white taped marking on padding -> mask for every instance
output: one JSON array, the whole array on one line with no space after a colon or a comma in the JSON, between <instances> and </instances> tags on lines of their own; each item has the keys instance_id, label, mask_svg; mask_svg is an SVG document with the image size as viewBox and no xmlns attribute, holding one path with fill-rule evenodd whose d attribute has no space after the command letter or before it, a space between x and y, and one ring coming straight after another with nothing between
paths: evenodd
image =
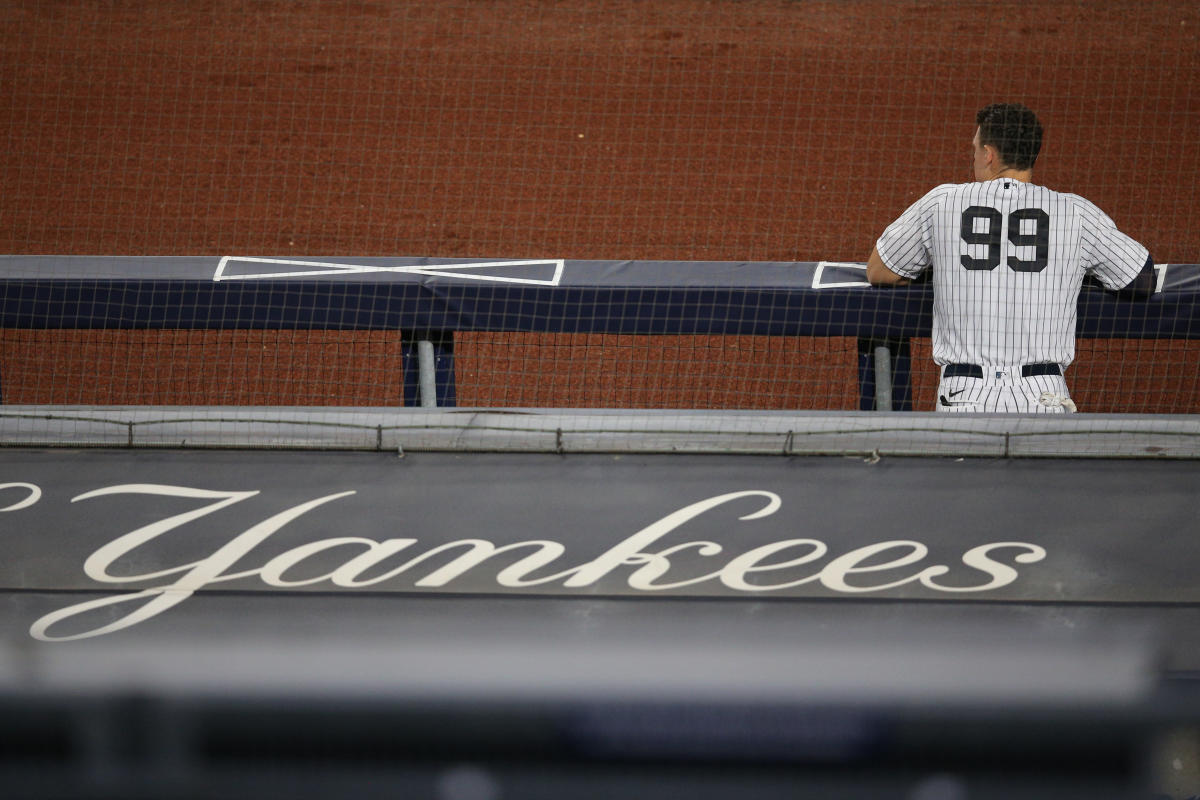
<instances>
[{"instance_id":1,"label":"white taped marking on padding","mask_svg":"<svg viewBox=\"0 0 1200 800\"><path fill-rule=\"evenodd\" d=\"M344 275L356 273L390 272L416 274L429 276L505 283L559 286L565 265L564 259L522 260L417 266L393 266L359 265L272 258L222 256L213 277L214 282L234 280L260 280L327 275ZM521 278L505 276L472 274L469 270L521 266L534 266L538 265L554 266L553 276L548 279ZM285 271L239 275L226 275L226 268L230 261L312 268L298 271Z\"/></svg>"},{"instance_id":2,"label":"white taped marking on padding","mask_svg":"<svg viewBox=\"0 0 1200 800\"><path fill-rule=\"evenodd\" d=\"M831 288L866 288L871 285L865 280L866 263L820 261L817 265L812 282L812 288L815 290ZM863 270L865 279L861 282L854 281L822 283L823 273L826 267L843 267Z\"/></svg>"}]
</instances>

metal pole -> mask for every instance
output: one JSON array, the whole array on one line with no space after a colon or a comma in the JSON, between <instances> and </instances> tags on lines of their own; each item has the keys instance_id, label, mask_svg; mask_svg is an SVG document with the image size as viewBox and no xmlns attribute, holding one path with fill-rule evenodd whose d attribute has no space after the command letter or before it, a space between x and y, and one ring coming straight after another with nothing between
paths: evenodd
<instances>
[{"instance_id":1,"label":"metal pole","mask_svg":"<svg viewBox=\"0 0 1200 800\"><path fill-rule=\"evenodd\" d=\"M875 381L875 411L892 411L892 395L893 391L891 365L891 351L886 345L877 345L874 349Z\"/></svg>"},{"instance_id":2,"label":"metal pole","mask_svg":"<svg viewBox=\"0 0 1200 800\"><path fill-rule=\"evenodd\" d=\"M417 341L420 403L422 408L437 408L436 383L436 366L433 342L426 340Z\"/></svg>"}]
</instances>

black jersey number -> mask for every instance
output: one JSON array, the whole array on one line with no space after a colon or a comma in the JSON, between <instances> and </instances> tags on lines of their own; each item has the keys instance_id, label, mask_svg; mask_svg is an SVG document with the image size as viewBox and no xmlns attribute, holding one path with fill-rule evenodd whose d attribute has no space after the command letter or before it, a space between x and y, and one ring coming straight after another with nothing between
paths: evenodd
<instances>
[{"instance_id":1,"label":"black jersey number","mask_svg":"<svg viewBox=\"0 0 1200 800\"><path fill-rule=\"evenodd\" d=\"M1042 209L1028 208L1015 210L1009 215L1007 223L1007 239L1015 246L1033 249L1034 259L1022 259L1014 255L1008 256L1007 263L1010 269L1019 272L1039 272L1045 269L1048 263L1050 218ZM983 206L971 206L962 213L960 235L967 245L987 245L987 257L977 258L965 254L961 256L961 265L968 270L993 270L1000 264L1001 258L1004 223L1003 217L997 209ZM977 220L987 221L982 230L977 230ZM1023 232L1029 227L1028 222L1032 222L1032 232Z\"/></svg>"}]
</instances>

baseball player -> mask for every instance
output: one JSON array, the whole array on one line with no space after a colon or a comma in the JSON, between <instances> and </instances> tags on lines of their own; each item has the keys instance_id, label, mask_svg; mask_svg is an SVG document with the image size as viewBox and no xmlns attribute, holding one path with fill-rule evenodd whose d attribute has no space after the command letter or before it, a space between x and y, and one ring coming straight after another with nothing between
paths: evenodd
<instances>
[{"instance_id":1,"label":"baseball player","mask_svg":"<svg viewBox=\"0 0 1200 800\"><path fill-rule=\"evenodd\" d=\"M940 369L937 410L949 412L1059 413L1076 410L1062 373L1074 358L1077 299L1084 277L1091 274L1107 288L1149 297L1155 286L1154 264L1146 248L1119 230L1108 216L1086 199L1032 184L1032 171L1041 146L1043 128L1033 112L1021 104L992 104L978 112L972 146L975 183L938 185L885 229L868 259L867 278L872 285L905 285L931 266L934 295L933 356Z\"/></svg>"}]
</instances>

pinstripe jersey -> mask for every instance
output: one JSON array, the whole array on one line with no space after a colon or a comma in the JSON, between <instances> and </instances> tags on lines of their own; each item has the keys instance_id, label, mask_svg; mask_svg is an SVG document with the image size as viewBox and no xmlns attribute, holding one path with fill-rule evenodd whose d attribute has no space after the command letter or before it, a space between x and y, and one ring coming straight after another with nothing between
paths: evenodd
<instances>
[{"instance_id":1,"label":"pinstripe jersey","mask_svg":"<svg viewBox=\"0 0 1200 800\"><path fill-rule=\"evenodd\" d=\"M915 203L884 231L876 245L883 264L901 277L915 278L932 265L934 290L933 351L937 364L964 363L987 366L1012 366L1035 363L1056 363L1064 368L1074 360L1078 293L1085 275L1093 275L1109 289L1122 289L1137 277L1149 255L1146 248L1118 230L1112 220L1087 199L1006 177L988 181L938 186Z\"/></svg>"}]
</instances>

